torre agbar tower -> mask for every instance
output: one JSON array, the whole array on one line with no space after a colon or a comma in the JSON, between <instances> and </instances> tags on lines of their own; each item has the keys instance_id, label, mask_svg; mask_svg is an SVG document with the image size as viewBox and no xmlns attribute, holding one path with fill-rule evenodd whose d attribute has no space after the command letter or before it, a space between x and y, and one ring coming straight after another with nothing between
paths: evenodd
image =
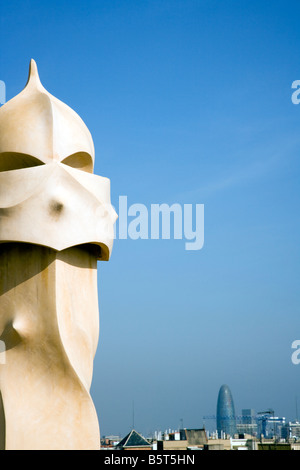
<instances>
[{"instance_id":1,"label":"torre agbar tower","mask_svg":"<svg viewBox=\"0 0 300 470\"><path fill-rule=\"evenodd\" d=\"M233 436L236 432L236 420L234 404L231 392L227 385L222 385L219 391L218 399L217 404L217 428L219 439L224 432L226 435Z\"/></svg>"}]
</instances>

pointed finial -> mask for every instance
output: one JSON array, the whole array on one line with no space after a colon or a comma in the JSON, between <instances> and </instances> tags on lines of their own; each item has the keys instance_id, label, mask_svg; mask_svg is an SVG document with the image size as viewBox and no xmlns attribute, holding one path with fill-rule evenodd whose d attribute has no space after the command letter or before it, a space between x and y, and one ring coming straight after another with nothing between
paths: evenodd
<instances>
[{"instance_id":1,"label":"pointed finial","mask_svg":"<svg viewBox=\"0 0 300 470\"><path fill-rule=\"evenodd\" d=\"M26 85L27 86L32 84L33 85L36 87L42 87L39 76L38 71L37 65L34 59L31 59L29 67L29 72L28 79Z\"/></svg>"}]
</instances>

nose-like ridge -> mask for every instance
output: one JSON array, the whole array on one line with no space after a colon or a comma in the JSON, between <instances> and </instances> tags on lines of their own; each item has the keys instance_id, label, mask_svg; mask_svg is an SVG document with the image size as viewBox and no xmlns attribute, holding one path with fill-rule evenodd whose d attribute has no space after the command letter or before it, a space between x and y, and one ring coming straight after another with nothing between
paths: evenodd
<instances>
[{"instance_id":1,"label":"nose-like ridge","mask_svg":"<svg viewBox=\"0 0 300 470\"><path fill-rule=\"evenodd\" d=\"M114 237L114 231L113 227L117 216L110 202L110 182L107 178L83 172L60 163L54 162L37 167L3 173L0 172L0 243L17 241L45 246L60 251L70 247L85 244L97 244L101 249L98 260L108 260L112 249ZM8 188L16 187L16 191L9 191Z\"/></svg>"}]
</instances>

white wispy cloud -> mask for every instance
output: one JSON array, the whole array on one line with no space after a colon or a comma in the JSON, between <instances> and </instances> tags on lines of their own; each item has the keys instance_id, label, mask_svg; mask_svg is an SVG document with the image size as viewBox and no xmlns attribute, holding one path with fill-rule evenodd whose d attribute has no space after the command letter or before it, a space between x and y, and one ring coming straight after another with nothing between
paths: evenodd
<instances>
[{"instance_id":1,"label":"white wispy cloud","mask_svg":"<svg viewBox=\"0 0 300 470\"><path fill-rule=\"evenodd\" d=\"M247 154L241 154L241 159L245 165L237 164L227 169L217 175L210 180L204 182L197 187L180 194L180 198L191 198L199 196L207 198L214 195L237 187L260 178L264 178L279 171L289 164L294 157L295 153L295 149L300 149L300 140L298 138L284 142L280 145L269 144L263 145L258 148L247 149Z\"/></svg>"}]
</instances>

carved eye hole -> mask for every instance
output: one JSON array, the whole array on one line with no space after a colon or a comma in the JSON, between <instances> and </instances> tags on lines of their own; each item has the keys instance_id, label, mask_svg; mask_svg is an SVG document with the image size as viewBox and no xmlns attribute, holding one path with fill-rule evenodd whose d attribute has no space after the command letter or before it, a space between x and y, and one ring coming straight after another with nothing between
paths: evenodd
<instances>
[{"instance_id":1,"label":"carved eye hole","mask_svg":"<svg viewBox=\"0 0 300 470\"><path fill-rule=\"evenodd\" d=\"M20 169L37 166L45 164L38 159L32 156L20 153L7 152L0 154L0 172Z\"/></svg>"},{"instance_id":2,"label":"carved eye hole","mask_svg":"<svg viewBox=\"0 0 300 470\"><path fill-rule=\"evenodd\" d=\"M84 152L80 152L69 156L64 159L61 163L77 169L91 173L93 172L93 162L92 158L88 153Z\"/></svg>"},{"instance_id":3,"label":"carved eye hole","mask_svg":"<svg viewBox=\"0 0 300 470\"><path fill-rule=\"evenodd\" d=\"M0 172L28 168L37 166L46 164L35 157L26 154L10 152L0 153ZM84 152L80 152L69 156L64 159L61 163L80 170L91 173L93 172L93 159L88 153Z\"/></svg>"}]
</instances>

